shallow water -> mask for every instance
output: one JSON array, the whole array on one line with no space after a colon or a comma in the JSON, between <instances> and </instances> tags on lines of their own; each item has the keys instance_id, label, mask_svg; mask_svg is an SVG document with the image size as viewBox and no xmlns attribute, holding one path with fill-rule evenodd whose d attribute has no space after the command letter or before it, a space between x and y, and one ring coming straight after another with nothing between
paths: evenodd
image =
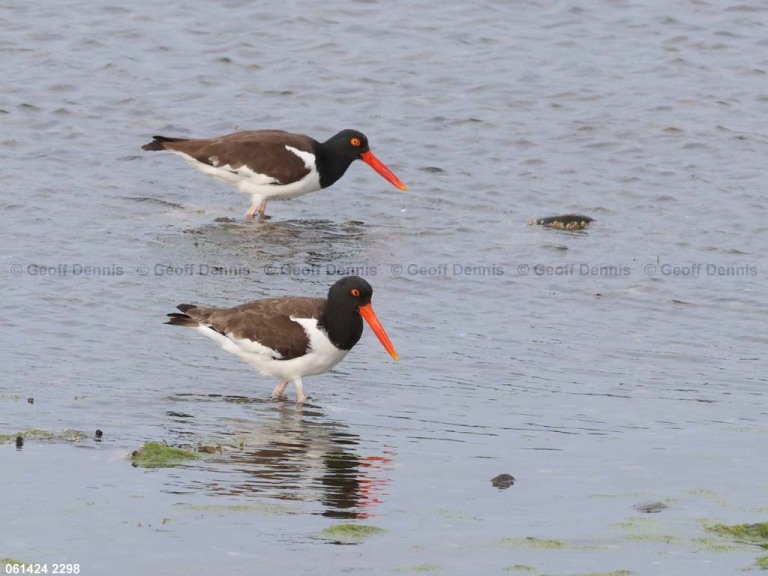
<instances>
[{"instance_id":1,"label":"shallow water","mask_svg":"<svg viewBox=\"0 0 768 576\"><path fill-rule=\"evenodd\" d=\"M2 190L0 194L0 278L5 304L0 341L5 376L0 384L0 434L32 429L104 431L103 442L0 444L0 555L28 562L77 562L85 574L194 574L293 571L300 574L420 572L566 574L628 570L633 574L727 574L751 566L760 551L712 537L705 524L765 521L765 333L766 211L764 170L768 9L736 2L524 4L484 1L464 4L420 2L286 3L270 8L237 1L215 4L17 3L0 7L4 91L0 95ZM374 306L402 358L395 365L369 333L333 374L307 379L308 407L265 401L273 383L195 334L161 324L180 301L222 305L282 294L322 295L336 278L351 272L366 276L375 288ZM201 136L272 126L326 138L345 126L365 131L375 152L410 188L402 194L359 162L333 188L288 202L269 204L269 222L246 223L247 197L193 171L177 158L139 150L153 134ZM167 471L131 468L129 453L148 440L222 448L202 461ZM320 531L341 522L366 523L388 530L356 546L334 546ZM597 221L585 232L563 232L526 225L531 218L582 212ZM640 514L634 504L661 500L670 506L658 514ZM489 481L500 472L515 475L516 485L500 492Z\"/></svg>"}]
</instances>

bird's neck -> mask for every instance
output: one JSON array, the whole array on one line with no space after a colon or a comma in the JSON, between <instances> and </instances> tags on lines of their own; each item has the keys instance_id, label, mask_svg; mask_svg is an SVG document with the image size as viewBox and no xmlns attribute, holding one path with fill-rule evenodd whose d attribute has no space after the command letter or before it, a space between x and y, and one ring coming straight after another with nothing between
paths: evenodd
<instances>
[{"instance_id":1,"label":"bird's neck","mask_svg":"<svg viewBox=\"0 0 768 576\"><path fill-rule=\"evenodd\" d=\"M361 337L363 329L362 319L357 311L351 312L347 310L334 309L331 303L328 303L325 308L318 322L318 326L324 329L334 346L342 350L350 350L358 342Z\"/></svg>"},{"instance_id":2,"label":"bird's neck","mask_svg":"<svg viewBox=\"0 0 768 576\"><path fill-rule=\"evenodd\" d=\"M351 163L348 159L332 154L328 154L322 149L316 154L316 164L320 177L320 184L322 188L326 188L332 185L343 176Z\"/></svg>"}]
</instances>

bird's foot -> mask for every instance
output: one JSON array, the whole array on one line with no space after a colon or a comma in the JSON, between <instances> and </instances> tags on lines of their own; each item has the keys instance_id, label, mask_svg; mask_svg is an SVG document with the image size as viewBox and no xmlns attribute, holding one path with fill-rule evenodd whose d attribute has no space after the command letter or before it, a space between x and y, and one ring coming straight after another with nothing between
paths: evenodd
<instances>
[{"instance_id":1,"label":"bird's foot","mask_svg":"<svg viewBox=\"0 0 768 576\"><path fill-rule=\"evenodd\" d=\"M261 207L257 208L252 206L246 214L247 221L255 221L257 213L260 221L266 221L271 219L271 216L264 215L264 211Z\"/></svg>"},{"instance_id":2,"label":"bird's foot","mask_svg":"<svg viewBox=\"0 0 768 576\"><path fill-rule=\"evenodd\" d=\"M276 385L271 394L270 397L271 400L282 400L285 398L284 393L287 386L289 382L287 381L282 381Z\"/></svg>"}]
</instances>

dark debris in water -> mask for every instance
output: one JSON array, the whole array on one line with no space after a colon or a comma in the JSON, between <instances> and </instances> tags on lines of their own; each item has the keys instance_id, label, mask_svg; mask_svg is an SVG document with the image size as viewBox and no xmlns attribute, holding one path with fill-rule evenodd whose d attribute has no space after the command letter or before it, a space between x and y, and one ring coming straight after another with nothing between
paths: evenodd
<instances>
[{"instance_id":1,"label":"dark debris in water","mask_svg":"<svg viewBox=\"0 0 768 576\"><path fill-rule=\"evenodd\" d=\"M179 418L183 419L194 418L194 416L190 414L182 412L172 411L167 411L166 414L167 416L175 418Z\"/></svg>"},{"instance_id":2,"label":"dark debris in water","mask_svg":"<svg viewBox=\"0 0 768 576\"><path fill-rule=\"evenodd\" d=\"M223 453L223 448L221 444L215 445L200 445L197 450L199 453L206 454Z\"/></svg>"},{"instance_id":3,"label":"dark debris in water","mask_svg":"<svg viewBox=\"0 0 768 576\"><path fill-rule=\"evenodd\" d=\"M126 199L138 202L143 202L148 203L157 204L164 207L176 209L182 209L185 207L183 205L171 202L157 198L149 197L126 197Z\"/></svg>"},{"instance_id":4,"label":"dark debris in water","mask_svg":"<svg viewBox=\"0 0 768 576\"><path fill-rule=\"evenodd\" d=\"M270 402L268 398L251 397L239 395L225 395L214 393L203 394L189 393L178 393L167 397L173 401L188 401L203 402L201 401L215 402L222 401L237 404L264 404ZM194 416L181 412L172 411L166 413L170 416L185 417L192 417Z\"/></svg>"},{"instance_id":5,"label":"dark debris in water","mask_svg":"<svg viewBox=\"0 0 768 576\"><path fill-rule=\"evenodd\" d=\"M668 508L668 505L660 501L650 501L636 504L633 507L636 511L647 514L654 513L658 513Z\"/></svg>"},{"instance_id":6,"label":"dark debris in water","mask_svg":"<svg viewBox=\"0 0 768 576\"><path fill-rule=\"evenodd\" d=\"M595 219L587 216L575 214L566 214L562 215L535 219L530 223L533 225L539 225L553 229L573 231L576 230L582 230L588 227Z\"/></svg>"},{"instance_id":7,"label":"dark debris in water","mask_svg":"<svg viewBox=\"0 0 768 576\"><path fill-rule=\"evenodd\" d=\"M514 485L515 479L512 475L504 473L498 475L491 479L492 486L500 490L504 490Z\"/></svg>"}]
</instances>

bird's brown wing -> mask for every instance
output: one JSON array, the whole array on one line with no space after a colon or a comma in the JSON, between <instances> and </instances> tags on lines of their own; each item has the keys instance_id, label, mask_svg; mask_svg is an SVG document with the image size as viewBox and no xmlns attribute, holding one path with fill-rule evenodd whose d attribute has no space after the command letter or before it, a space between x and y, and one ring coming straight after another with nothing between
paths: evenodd
<instances>
[{"instance_id":1,"label":"bird's brown wing","mask_svg":"<svg viewBox=\"0 0 768 576\"><path fill-rule=\"evenodd\" d=\"M309 348L309 340L303 327L290 318L319 318L327 300L320 298L291 297L285 298L264 299L247 303L231 308L212 308L183 305L179 307L188 317L217 331L230 338L251 340L278 352L285 361L306 354Z\"/></svg>"},{"instance_id":2,"label":"bird's brown wing","mask_svg":"<svg viewBox=\"0 0 768 576\"><path fill-rule=\"evenodd\" d=\"M180 152L189 156L200 162L216 167L227 167L234 172L245 167L255 172L277 180L276 184L288 184L299 180L307 175L310 171L306 166L303 159L287 150L286 145L301 151L312 153L315 141L309 137L276 130L261 130L240 132L212 139L169 140L162 143L163 149Z\"/></svg>"}]
</instances>

